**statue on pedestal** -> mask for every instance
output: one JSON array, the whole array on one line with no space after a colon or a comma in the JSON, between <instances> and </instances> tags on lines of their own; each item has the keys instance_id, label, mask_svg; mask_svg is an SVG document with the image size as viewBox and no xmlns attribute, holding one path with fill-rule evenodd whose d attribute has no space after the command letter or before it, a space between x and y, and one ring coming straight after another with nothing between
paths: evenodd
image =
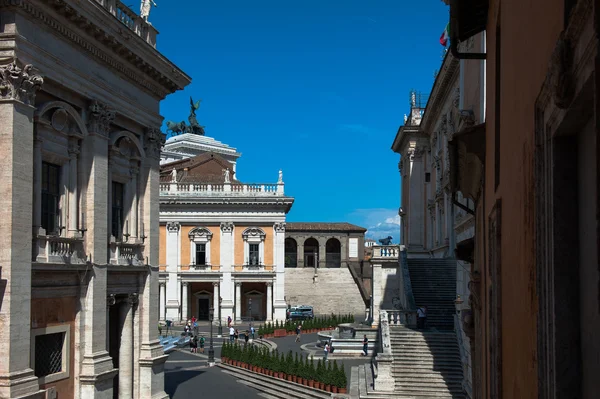
<instances>
[{"instance_id":1,"label":"statue on pedestal","mask_svg":"<svg viewBox=\"0 0 600 399\"><path fill-rule=\"evenodd\" d=\"M199 124L196 117L196 112L199 108L202 100L198 100L195 104L191 96L190 98L190 114L188 118L190 125L186 125L185 121L179 122L175 122L170 120L166 122L167 132L169 132L173 135L188 133L200 135L205 135L204 127Z\"/></svg>"},{"instance_id":2,"label":"statue on pedestal","mask_svg":"<svg viewBox=\"0 0 600 399\"><path fill-rule=\"evenodd\" d=\"M224 183L230 183L230 173L229 169L224 169Z\"/></svg>"},{"instance_id":3,"label":"statue on pedestal","mask_svg":"<svg viewBox=\"0 0 600 399\"><path fill-rule=\"evenodd\" d=\"M171 173L171 182L177 182L177 173L176 169L173 169Z\"/></svg>"}]
</instances>

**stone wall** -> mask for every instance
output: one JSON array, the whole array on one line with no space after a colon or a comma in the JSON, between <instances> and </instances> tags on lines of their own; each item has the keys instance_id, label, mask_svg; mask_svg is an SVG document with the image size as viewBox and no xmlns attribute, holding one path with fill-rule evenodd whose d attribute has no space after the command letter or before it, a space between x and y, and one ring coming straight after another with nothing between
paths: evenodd
<instances>
[{"instance_id":1,"label":"stone wall","mask_svg":"<svg viewBox=\"0 0 600 399\"><path fill-rule=\"evenodd\" d=\"M366 306L355 282L347 268L333 269L318 269L318 277L314 278L314 268L285 268L285 284L286 302L291 306L302 305L313 306L316 315L329 314L353 314L358 317L364 315Z\"/></svg>"}]
</instances>

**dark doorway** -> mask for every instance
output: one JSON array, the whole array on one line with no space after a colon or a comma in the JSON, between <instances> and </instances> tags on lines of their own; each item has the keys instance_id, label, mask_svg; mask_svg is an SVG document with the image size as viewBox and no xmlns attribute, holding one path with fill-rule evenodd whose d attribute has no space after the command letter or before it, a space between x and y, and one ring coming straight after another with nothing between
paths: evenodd
<instances>
[{"instance_id":1,"label":"dark doorway","mask_svg":"<svg viewBox=\"0 0 600 399\"><path fill-rule=\"evenodd\" d=\"M117 369L119 368L119 354L121 330L121 323L119 315L120 304L116 304L108 307L108 324L109 322L108 331L108 348L109 354L112 358L113 362L113 367ZM113 379L113 398L118 399L119 375L118 372Z\"/></svg>"},{"instance_id":2,"label":"dark doorway","mask_svg":"<svg viewBox=\"0 0 600 399\"><path fill-rule=\"evenodd\" d=\"M326 268L339 268L341 265L341 246L340 241L334 238L332 238L327 241L326 246Z\"/></svg>"},{"instance_id":3,"label":"dark doorway","mask_svg":"<svg viewBox=\"0 0 600 399\"><path fill-rule=\"evenodd\" d=\"M294 268L297 267L297 242L292 238L285 238L285 267L290 267Z\"/></svg>"},{"instance_id":4,"label":"dark doorway","mask_svg":"<svg viewBox=\"0 0 600 399\"><path fill-rule=\"evenodd\" d=\"M317 240L313 238L310 238L305 241L304 246L304 267L318 267L318 258L319 244Z\"/></svg>"},{"instance_id":5,"label":"dark doorway","mask_svg":"<svg viewBox=\"0 0 600 399\"><path fill-rule=\"evenodd\" d=\"M209 318L210 300L207 298L198 298L198 320L206 320L206 322Z\"/></svg>"}]
</instances>

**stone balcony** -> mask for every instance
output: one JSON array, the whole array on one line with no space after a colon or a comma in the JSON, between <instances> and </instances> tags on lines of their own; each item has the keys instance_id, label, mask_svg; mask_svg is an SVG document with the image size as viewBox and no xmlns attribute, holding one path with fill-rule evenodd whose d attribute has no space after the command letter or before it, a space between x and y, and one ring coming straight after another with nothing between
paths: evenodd
<instances>
[{"instance_id":1,"label":"stone balcony","mask_svg":"<svg viewBox=\"0 0 600 399\"><path fill-rule=\"evenodd\" d=\"M41 263L78 264L86 264L86 256L84 250L84 242L83 238L67 237L63 237L56 235L39 235L35 238L36 244L34 248L35 252L34 261Z\"/></svg>"},{"instance_id":2,"label":"stone balcony","mask_svg":"<svg viewBox=\"0 0 600 399\"><path fill-rule=\"evenodd\" d=\"M110 256L109 264L113 265L132 266L142 266L145 264L143 256L144 245L142 241L132 240L132 242L116 240L113 236L109 244Z\"/></svg>"},{"instance_id":3,"label":"stone balcony","mask_svg":"<svg viewBox=\"0 0 600 399\"><path fill-rule=\"evenodd\" d=\"M267 197L284 196L284 183L266 184L237 184L233 183L215 184L187 183L160 183L160 196L203 197L217 197L228 196L251 197Z\"/></svg>"},{"instance_id":4,"label":"stone balcony","mask_svg":"<svg viewBox=\"0 0 600 399\"><path fill-rule=\"evenodd\" d=\"M389 260L398 260L400 255L400 245L373 245L372 248L372 259Z\"/></svg>"},{"instance_id":5,"label":"stone balcony","mask_svg":"<svg viewBox=\"0 0 600 399\"><path fill-rule=\"evenodd\" d=\"M149 23L143 19L121 1L117 0L93 0L98 4L114 16L126 27L153 47L156 47L156 42L157 30Z\"/></svg>"},{"instance_id":6,"label":"stone balcony","mask_svg":"<svg viewBox=\"0 0 600 399\"><path fill-rule=\"evenodd\" d=\"M179 266L179 270L184 272L205 273L220 273L221 270L221 266L219 265L206 264L202 265L191 264L189 265L181 265Z\"/></svg>"}]
</instances>

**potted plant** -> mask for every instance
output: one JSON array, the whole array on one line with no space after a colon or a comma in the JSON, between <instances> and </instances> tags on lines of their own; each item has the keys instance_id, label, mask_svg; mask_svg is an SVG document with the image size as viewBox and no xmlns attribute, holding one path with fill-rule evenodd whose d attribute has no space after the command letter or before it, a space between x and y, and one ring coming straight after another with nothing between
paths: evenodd
<instances>
[{"instance_id":1,"label":"potted plant","mask_svg":"<svg viewBox=\"0 0 600 399\"><path fill-rule=\"evenodd\" d=\"M334 362L331 375L330 374L330 379L331 391L334 393L338 393L338 379L339 371L338 367L337 362L335 359Z\"/></svg>"},{"instance_id":2,"label":"potted plant","mask_svg":"<svg viewBox=\"0 0 600 399\"><path fill-rule=\"evenodd\" d=\"M347 393L347 379L345 371L343 365L340 368L339 372L338 381L338 393L342 393L343 394Z\"/></svg>"}]
</instances>

